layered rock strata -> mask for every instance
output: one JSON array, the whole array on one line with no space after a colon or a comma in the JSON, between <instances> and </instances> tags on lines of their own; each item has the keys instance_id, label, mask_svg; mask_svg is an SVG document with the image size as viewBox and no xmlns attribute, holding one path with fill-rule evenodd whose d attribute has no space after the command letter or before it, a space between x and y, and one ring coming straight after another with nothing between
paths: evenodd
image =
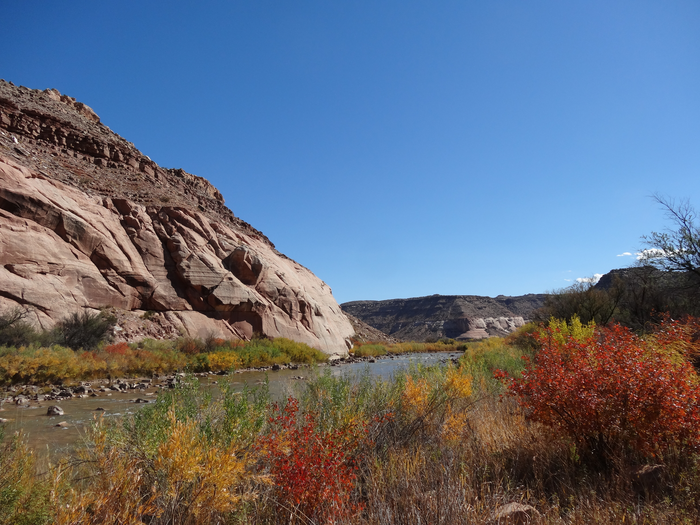
<instances>
[{"instance_id":1,"label":"layered rock strata","mask_svg":"<svg viewBox=\"0 0 700 525\"><path fill-rule=\"evenodd\" d=\"M534 311L542 305L546 296L541 293L515 297L499 296L495 298L476 296L446 296L436 295L424 297L378 301L357 301L345 303L341 306L345 312L358 318L373 327L391 336L402 340L425 341L447 338L466 340L507 335L526 323Z\"/></svg>"},{"instance_id":2,"label":"layered rock strata","mask_svg":"<svg viewBox=\"0 0 700 525\"><path fill-rule=\"evenodd\" d=\"M124 327L117 326L116 338L142 333L171 337L179 335L249 339L255 334L289 337L331 353L346 354L355 331L333 297L330 288L307 269L278 252L263 234L234 216L224 205L223 196L206 180L183 171L162 169L123 139L110 131L90 108L53 90L35 91L0 81L0 311L21 305L30 307L34 321L46 329L71 312L109 307L136 315L121 317ZM148 331L131 330L141 318L148 319Z\"/></svg>"}]
</instances>

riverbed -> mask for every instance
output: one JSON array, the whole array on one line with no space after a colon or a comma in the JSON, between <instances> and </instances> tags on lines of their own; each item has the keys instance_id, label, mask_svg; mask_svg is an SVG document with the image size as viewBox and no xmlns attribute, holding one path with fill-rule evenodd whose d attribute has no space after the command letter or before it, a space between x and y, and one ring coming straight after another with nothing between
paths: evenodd
<instances>
[{"instance_id":1,"label":"riverbed","mask_svg":"<svg viewBox=\"0 0 700 525\"><path fill-rule=\"evenodd\" d=\"M154 401L161 389L152 386L148 388L123 392L96 393L95 397L70 398L60 401L53 400L21 406L4 403L0 412L0 417L7 420L4 424L6 438L15 432L21 431L29 445L41 454L72 447L83 438L85 430L95 417L115 418L130 414ZM394 374L414 364L433 365L458 357L461 353L426 353L422 354L407 354L381 357L369 362L339 364L334 366L326 365L289 369L235 373L224 376L210 375L198 378L203 387L215 390L222 383L228 383L236 390L241 391L245 386L256 387L269 380L269 389L272 399L280 399L298 392L309 379L328 370L334 376L358 377L366 373L381 379L389 379ZM58 416L47 416L48 406L59 406L65 414Z\"/></svg>"}]
</instances>

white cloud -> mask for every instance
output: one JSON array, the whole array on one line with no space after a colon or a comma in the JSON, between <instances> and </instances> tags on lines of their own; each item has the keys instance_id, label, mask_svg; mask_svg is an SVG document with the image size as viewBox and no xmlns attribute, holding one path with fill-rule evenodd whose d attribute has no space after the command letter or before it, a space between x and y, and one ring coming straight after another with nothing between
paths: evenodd
<instances>
[{"instance_id":1,"label":"white cloud","mask_svg":"<svg viewBox=\"0 0 700 525\"><path fill-rule=\"evenodd\" d=\"M623 252L625 253L619 254L618 253L617 257L621 257L632 256L632 253L628 252Z\"/></svg>"},{"instance_id":2,"label":"white cloud","mask_svg":"<svg viewBox=\"0 0 700 525\"><path fill-rule=\"evenodd\" d=\"M668 257L668 253L663 250L655 248L649 248L651 249L646 249L641 252L636 252L637 260L645 260Z\"/></svg>"},{"instance_id":3,"label":"white cloud","mask_svg":"<svg viewBox=\"0 0 700 525\"><path fill-rule=\"evenodd\" d=\"M598 273L593 275L593 277L579 278L575 280L579 283L592 283L594 284L598 282L603 275Z\"/></svg>"}]
</instances>

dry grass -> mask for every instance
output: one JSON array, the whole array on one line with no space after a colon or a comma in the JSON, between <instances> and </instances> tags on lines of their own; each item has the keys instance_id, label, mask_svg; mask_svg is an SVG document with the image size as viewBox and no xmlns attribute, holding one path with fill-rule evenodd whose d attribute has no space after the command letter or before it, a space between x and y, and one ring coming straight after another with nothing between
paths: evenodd
<instances>
[{"instance_id":1,"label":"dry grass","mask_svg":"<svg viewBox=\"0 0 700 525\"><path fill-rule=\"evenodd\" d=\"M550 429L527 422L517 406L510 401L500 402L491 396L471 407L461 441L447 440L417 441L389 448L381 458L374 457L364 463L362 492L366 502L364 517L355 523L388 524L411 523L457 524L488 523L494 516L495 510L506 503L515 502L531 505L540 513L531 523L564 524L619 523L698 523L700 479L696 458L674 453L663 459L665 467L659 477L645 483L634 476L642 463L635 457L619 457L617 464L607 469L596 469L594 465L583 463L566 441L553 438Z\"/></svg>"}]
</instances>

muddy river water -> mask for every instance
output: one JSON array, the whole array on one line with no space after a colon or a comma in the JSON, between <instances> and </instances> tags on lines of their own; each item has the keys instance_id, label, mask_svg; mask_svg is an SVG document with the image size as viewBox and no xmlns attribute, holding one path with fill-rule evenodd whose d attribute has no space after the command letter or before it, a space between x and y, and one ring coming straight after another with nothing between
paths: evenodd
<instances>
[{"instance_id":1,"label":"muddy river water","mask_svg":"<svg viewBox=\"0 0 700 525\"><path fill-rule=\"evenodd\" d=\"M151 388L144 390L134 390L124 393L119 392L99 393L97 397L72 398L61 401L44 401L26 406L17 406L3 402L0 416L8 421L4 424L6 437L21 430L30 445L40 454L71 448L83 438L86 427L98 413L107 418L120 417L138 410L148 404L133 402L137 399L153 402L157 396L158 388ZM272 399L280 399L299 391L308 379L327 370L334 376L358 377L367 372L377 378L387 379L413 364L433 365L462 354L452 353L427 353L423 354L409 354L378 359L374 362L349 363L336 366L323 365L311 368L286 369L275 371L249 371L223 376L211 375L200 379L202 386L215 390L220 383L229 382L235 390L241 390L246 386L256 386L268 379ZM47 408L52 405L60 407L65 413L59 416L47 416ZM57 426L60 422L65 426Z\"/></svg>"}]
</instances>

